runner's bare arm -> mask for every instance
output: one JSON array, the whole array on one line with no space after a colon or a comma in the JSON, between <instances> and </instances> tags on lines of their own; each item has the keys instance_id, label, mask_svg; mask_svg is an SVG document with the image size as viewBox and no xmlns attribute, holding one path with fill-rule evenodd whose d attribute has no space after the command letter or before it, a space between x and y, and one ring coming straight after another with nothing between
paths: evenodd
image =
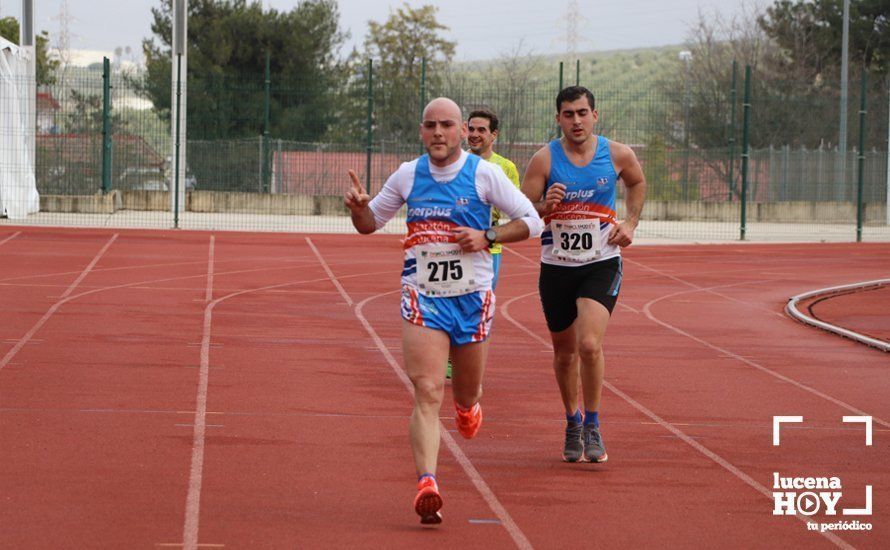
<instances>
[{"instance_id":1,"label":"runner's bare arm","mask_svg":"<svg viewBox=\"0 0 890 550\"><path fill-rule=\"evenodd\" d=\"M521 219L514 219L506 224L496 227L497 238L496 242L503 243L509 243L524 240L530 237L530 229L526 222Z\"/></svg>"},{"instance_id":2,"label":"runner's bare arm","mask_svg":"<svg viewBox=\"0 0 890 550\"><path fill-rule=\"evenodd\" d=\"M624 183L627 189L625 201L626 218L618 224L612 227L608 242L623 247L629 246L632 242L635 230L639 222L646 194L646 183L644 174L634 152L629 146L613 142L614 147L611 152L620 178Z\"/></svg>"},{"instance_id":3,"label":"runner's bare arm","mask_svg":"<svg viewBox=\"0 0 890 550\"><path fill-rule=\"evenodd\" d=\"M350 210L352 222L357 231L362 234L369 234L376 231L376 223L373 213L368 205L370 201L370 196L363 190L357 175L351 168L348 173L352 181L351 188L346 191L344 198L344 204Z\"/></svg>"},{"instance_id":4,"label":"runner's bare arm","mask_svg":"<svg viewBox=\"0 0 890 550\"><path fill-rule=\"evenodd\" d=\"M539 215L544 216L552 212L554 208L565 197L565 185L558 183L553 184L547 191L545 197L544 191L550 168L550 153L548 147L543 147L535 153L530 162L521 186L521 190L534 205Z\"/></svg>"},{"instance_id":5,"label":"runner's bare arm","mask_svg":"<svg viewBox=\"0 0 890 550\"><path fill-rule=\"evenodd\" d=\"M489 244L484 235L484 231L466 227L456 227L453 231L456 243L461 247L462 251L466 253L477 252L488 248Z\"/></svg>"},{"instance_id":6,"label":"runner's bare arm","mask_svg":"<svg viewBox=\"0 0 890 550\"><path fill-rule=\"evenodd\" d=\"M475 229L467 227L458 227L453 230L456 241L464 252L476 252L488 249L490 244L485 237L485 231ZM506 224L497 226L493 228L497 235L496 243L507 243L520 241L529 238L530 232L528 225L521 219L514 219Z\"/></svg>"},{"instance_id":7,"label":"runner's bare arm","mask_svg":"<svg viewBox=\"0 0 890 550\"><path fill-rule=\"evenodd\" d=\"M540 235L543 230L543 223L530 200L516 188L500 167L481 163L477 171L477 192L484 201L508 216L511 221L505 224L487 228L496 234L495 242L500 243L515 242ZM455 239L464 252L474 252L487 249L491 244L485 236L485 231L466 227L459 227L454 230Z\"/></svg>"}]
</instances>

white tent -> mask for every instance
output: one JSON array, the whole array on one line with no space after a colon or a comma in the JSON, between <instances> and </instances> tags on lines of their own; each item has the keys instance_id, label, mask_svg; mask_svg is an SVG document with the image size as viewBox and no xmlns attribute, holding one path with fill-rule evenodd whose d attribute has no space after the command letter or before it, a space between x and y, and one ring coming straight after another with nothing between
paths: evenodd
<instances>
[{"instance_id":1,"label":"white tent","mask_svg":"<svg viewBox=\"0 0 890 550\"><path fill-rule=\"evenodd\" d=\"M39 211L39 195L37 191L32 157L33 151L32 144L34 140L33 129L34 125L27 123L36 116L33 110L34 101L29 101L29 92L32 88L28 79L30 58L27 51L0 37L0 215L5 215L12 219L21 219L32 213Z\"/></svg>"}]
</instances>

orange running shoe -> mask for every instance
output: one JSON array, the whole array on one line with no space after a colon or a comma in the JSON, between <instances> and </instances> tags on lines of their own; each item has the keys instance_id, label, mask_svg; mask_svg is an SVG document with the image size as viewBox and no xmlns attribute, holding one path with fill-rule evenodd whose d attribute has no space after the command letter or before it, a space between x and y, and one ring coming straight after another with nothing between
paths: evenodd
<instances>
[{"instance_id":1,"label":"orange running shoe","mask_svg":"<svg viewBox=\"0 0 890 550\"><path fill-rule=\"evenodd\" d=\"M439 511L443 504L443 500L440 495L435 477L429 474L425 474L418 482L418 492L414 500L414 507L416 512L421 518L421 524L438 524L442 522L442 516Z\"/></svg>"},{"instance_id":2,"label":"orange running shoe","mask_svg":"<svg viewBox=\"0 0 890 550\"><path fill-rule=\"evenodd\" d=\"M455 401L455 406L456 414L455 419L458 430L463 437L467 439L471 439L476 435L480 428L482 423L482 417L481 406L478 402L472 406L469 410L464 410Z\"/></svg>"}]
</instances>

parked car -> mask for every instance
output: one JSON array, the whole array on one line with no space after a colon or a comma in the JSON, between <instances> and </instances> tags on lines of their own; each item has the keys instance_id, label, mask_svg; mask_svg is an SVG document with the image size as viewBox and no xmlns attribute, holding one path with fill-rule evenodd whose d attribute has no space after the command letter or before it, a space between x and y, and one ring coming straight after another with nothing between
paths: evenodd
<instances>
[{"instance_id":1,"label":"parked car","mask_svg":"<svg viewBox=\"0 0 890 550\"><path fill-rule=\"evenodd\" d=\"M118 179L118 187L123 190L169 191L169 189L164 177L163 169L155 167L129 167L124 170Z\"/></svg>"},{"instance_id":2,"label":"parked car","mask_svg":"<svg viewBox=\"0 0 890 550\"><path fill-rule=\"evenodd\" d=\"M170 179L166 178L161 169L150 167L132 167L124 170L118 180L118 188L124 190L168 191L172 186ZM186 190L193 190L196 185L196 179L193 174L187 173L183 183Z\"/></svg>"}]
</instances>

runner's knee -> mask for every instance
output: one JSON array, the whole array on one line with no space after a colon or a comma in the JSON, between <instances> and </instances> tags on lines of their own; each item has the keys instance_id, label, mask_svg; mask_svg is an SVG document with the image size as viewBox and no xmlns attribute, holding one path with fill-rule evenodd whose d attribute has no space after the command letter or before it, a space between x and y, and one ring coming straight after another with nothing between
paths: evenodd
<instances>
[{"instance_id":1,"label":"runner's knee","mask_svg":"<svg viewBox=\"0 0 890 550\"><path fill-rule=\"evenodd\" d=\"M600 339L595 337L583 337L579 343L579 353L582 359L588 361L596 360L596 359L602 352L602 343Z\"/></svg>"},{"instance_id":2,"label":"runner's knee","mask_svg":"<svg viewBox=\"0 0 890 550\"><path fill-rule=\"evenodd\" d=\"M573 368L576 361L577 354L574 350L570 351L561 351L557 350L554 354L554 368L558 371L565 371Z\"/></svg>"},{"instance_id":3,"label":"runner's knee","mask_svg":"<svg viewBox=\"0 0 890 550\"><path fill-rule=\"evenodd\" d=\"M444 377L428 377L424 376L414 380L415 400L419 405L431 405L438 406L442 401L444 393Z\"/></svg>"}]
</instances>

